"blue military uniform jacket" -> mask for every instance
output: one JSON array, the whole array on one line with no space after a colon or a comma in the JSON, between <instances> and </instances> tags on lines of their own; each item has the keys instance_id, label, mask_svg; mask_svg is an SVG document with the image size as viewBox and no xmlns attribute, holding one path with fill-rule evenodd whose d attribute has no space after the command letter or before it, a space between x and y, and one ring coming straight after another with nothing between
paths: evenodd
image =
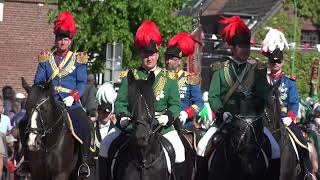
<instances>
[{"instance_id":1,"label":"blue military uniform jacket","mask_svg":"<svg viewBox=\"0 0 320 180\"><path fill-rule=\"evenodd\" d=\"M64 59L60 57L51 52L43 53L39 54L39 62L37 70L34 81L34 83L43 82L43 81L47 82L51 81L55 91L55 99L61 101L65 98L70 95L71 91L78 91L80 98L84 92L87 85L87 65L86 65L88 58L85 53L78 53L69 51ZM81 106L79 102L75 102L71 109L76 108Z\"/></svg>"},{"instance_id":2,"label":"blue military uniform jacket","mask_svg":"<svg viewBox=\"0 0 320 180\"><path fill-rule=\"evenodd\" d=\"M282 73L282 75L278 78L273 78L269 76L269 80L272 81L272 84L276 83L276 81L280 81L279 92L280 90L280 95L281 113L281 118L287 117L290 112L294 114L295 118L298 114L299 106L299 95L297 87L295 80L293 80L284 75L284 73Z\"/></svg>"},{"instance_id":3,"label":"blue military uniform jacket","mask_svg":"<svg viewBox=\"0 0 320 180\"><path fill-rule=\"evenodd\" d=\"M270 84L280 83L279 89L280 95L281 114L281 118L287 117L291 117L294 121L296 116L298 115L299 105L299 95L297 87L295 80L288 78L285 74L281 72L280 77L273 77L269 74L268 79ZM289 126L290 131L297 137L296 143L301 146L307 149L307 143L305 139L304 139L300 130L295 124L293 121Z\"/></svg>"},{"instance_id":4,"label":"blue military uniform jacket","mask_svg":"<svg viewBox=\"0 0 320 180\"><path fill-rule=\"evenodd\" d=\"M183 110L191 106L194 108L194 114L199 113L199 112L203 107L204 103L202 99L202 93L199 85L200 83L200 79L198 76L190 74L188 72L180 70L177 74L177 78L181 102L180 106L182 110Z\"/></svg>"}]
</instances>

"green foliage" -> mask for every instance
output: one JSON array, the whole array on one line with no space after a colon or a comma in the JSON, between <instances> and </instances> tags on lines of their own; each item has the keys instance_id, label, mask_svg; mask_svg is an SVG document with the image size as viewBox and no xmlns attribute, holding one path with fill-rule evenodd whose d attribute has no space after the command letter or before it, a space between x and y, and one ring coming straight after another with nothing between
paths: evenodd
<instances>
[{"instance_id":1,"label":"green foliage","mask_svg":"<svg viewBox=\"0 0 320 180\"><path fill-rule=\"evenodd\" d=\"M320 24L320 1L318 0L287 0L287 6L292 7L294 7L294 2L296 2L297 8L297 13L299 17L311 18L313 22L319 26Z\"/></svg>"},{"instance_id":2,"label":"green foliage","mask_svg":"<svg viewBox=\"0 0 320 180\"><path fill-rule=\"evenodd\" d=\"M149 19L155 22L160 30L164 40L164 44L175 34L182 31L190 32L192 25L192 19L189 17L178 17L172 16L172 13L180 7L186 0L151 0L112 0L114 1L105 0L102 2L92 2L92 0L59 0L59 7L57 11L53 12L49 12L49 21L52 21L60 11L67 10L72 12L75 18L77 28L77 32L73 41L73 48L79 50L88 52L91 56L89 57L93 58L93 54L97 54L96 59L91 67L91 72L102 72L104 68L104 64L106 57L106 44L114 42L123 43L123 67L137 67L140 63L137 53L134 46L134 37L137 29L143 20ZM162 55L165 48L161 48L160 51ZM163 56L160 55L161 59L158 61L163 62Z\"/></svg>"}]
</instances>

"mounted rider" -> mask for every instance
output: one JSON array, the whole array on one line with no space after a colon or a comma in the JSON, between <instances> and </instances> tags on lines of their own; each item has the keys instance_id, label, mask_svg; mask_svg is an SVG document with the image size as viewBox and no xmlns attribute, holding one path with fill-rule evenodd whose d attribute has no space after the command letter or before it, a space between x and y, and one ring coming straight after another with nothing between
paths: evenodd
<instances>
[{"instance_id":1,"label":"mounted rider","mask_svg":"<svg viewBox=\"0 0 320 180\"><path fill-rule=\"evenodd\" d=\"M222 140L220 133L216 133L218 129L218 125L223 121L229 117L240 112L239 102L243 99L251 97L262 99L267 99L269 89L268 87L268 83L266 79L266 69L263 64L253 60L248 60L250 53L250 43L251 33L248 27L244 23L239 16L234 16L230 18L222 17L221 23L226 25L223 30L221 36L224 41L230 46L231 46L232 56L228 57L226 61L213 73L208 96L210 106L215 115L217 121L213 126L209 128L203 138L199 141L197 149L198 160L199 166L204 166L200 169L207 169L207 161L208 159L205 154L208 142L212 137L215 144ZM205 174L205 172L199 172L200 174Z\"/></svg>"},{"instance_id":2,"label":"mounted rider","mask_svg":"<svg viewBox=\"0 0 320 180\"><path fill-rule=\"evenodd\" d=\"M288 44L285 38L283 33L276 29L270 28L262 44L262 53L268 57L269 66L268 71L268 82L270 86L278 86L278 88L280 95L281 114L280 115L282 119L283 124L286 126L289 133L293 138L298 146L300 151L299 153L300 159L306 164L307 170L306 168L307 173L311 173L312 167L311 162L310 162L307 142L303 136L301 131L294 122L298 114L299 108L299 95L297 87L295 78L286 76L282 69L284 62L283 51L289 48Z\"/></svg>"},{"instance_id":3,"label":"mounted rider","mask_svg":"<svg viewBox=\"0 0 320 180\"><path fill-rule=\"evenodd\" d=\"M169 41L167 45L167 49L165 53L165 59L166 69L172 71L176 74L176 78L178 83L181 102L180 106L182 110L180 113L179 118L183 128L193 128L193 118L197 116L203 107L202 94L200 87L200 78L198 75L189 73L189 72L183 70L183 65L182 58L190 56L194 54L195 43L191 35L185 32L183 32L176 35L171 39Z\"/></svg>"},{"instance_id":4,"label":"mounted rider","mask_svg":"<svg viewBox=\"0 0 320 180\"><path fill-rule=\"evenodd\" d=\"M177 81L175 79L174 74L157 66L159 55L158 49L161 47L162 39L160 32L154 22L146 19L137 30L135 38L135 44L139 52L142 64L142 66L137 69L133 69L134 77L137 79L147 79L149 73L152 72L155 74L155 81L153 85L154 92L156 99L155 106L156 114L155 114L159 124L162 125L160 132L173 146L176 156L175 163L176 161L175 167L179 169L183 169L185 158L185 149L177 132L172 125L175 119L179 117L180 109L180 101ZM132 127L130 123L131 117L131 112L129 112L127 95L128 91L128 83L127 76L128 70L126 70L121 73L122 81L120 86L115 104L115 112L117 115L117 121L115 134L119 135L121 131L126 131ZM109 162L112 161L112 157L109 157L108 151L111 144L116 138L115 136L111 137L107 135L108 141L103 147L106 152L105 156Z\"/></svg>"},{"instance_id":5,"label":"mounted rider","mask_svg":"<svg viewBox=\"0 0 320 180\"><path fill-rule=\"evenodd\" d=\"M54 89L54 98L58 101L64 102L73 123L72 123L76 132L75 136L81 146L82 162L77 173L81 177L88 177L90 174L90 169L87 163L88 159L88 154L90 146L91 136L91 126L88 118L79 101L79 99L82 95L87 85L87 63L88 57L86 53L82 52L73 52L69 50L76 31L76 28L73 16L70 12L63 11L54 22L55 45L57 49L52 52L42 52L39 56L39 62L34 80L34 85L43 82L51 83ZM75 129L82 129L78 131Z\"/></svg>"}]
</instances>

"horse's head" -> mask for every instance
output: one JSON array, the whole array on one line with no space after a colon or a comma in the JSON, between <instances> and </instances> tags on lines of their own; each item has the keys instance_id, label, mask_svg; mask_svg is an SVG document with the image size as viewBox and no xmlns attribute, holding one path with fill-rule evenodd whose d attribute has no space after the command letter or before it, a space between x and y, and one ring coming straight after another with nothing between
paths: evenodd
<instances>
[{"instance_id":1,"label":"horse's head","mask_svg":"<svg viewBox=\"0 0 320 180\"><path fill-rule=\"evenodd\" d=\"M239 114L234 115L231 124L233 128L231 135L231 141L230 145L232 154L240 164L242 171L246 173L246 174L255 175L262 173L266 170L265 155L262 151L263 143L265 138L263 134L263 126L262 117L264 106L264 100L256 97L251 97L240 100L240 110Z\"/></svg>"},{"instance_id":2,"label":"horse's head","mask_svg":"<svg viewBox=\"0 0 320 180\"><path fill-rule=\"evenodd\" d=\"M29 124L27 128L30 133L28 142L29 150L33 151L40 150L41 138L45 136L48 131L54 122L54 118L53 114L56 114L55 111L56 108L52 107L55 105L54 99L52 94L53 90L51 85L45 82L35 84L31 87L27 85L23 78L23 86L28 93L26 104L26 113L28 120Z\"/></svg>"},{"instance_id":3,"label":"horse's head","mask_svg":"<svg viewBox=\"0 0 320 180\"><path fill-rule=\"evenodd\" d=\"M134 128L134 136L136 139L139 146L147 146L151 137L152 137L154 128L157 124L155 118L154 119L155 113L154 103L155 101L155 96L153 90L153 84L155 80L155 76L153 72L151 72L146 80L136 80L131 70L128 73L128 97L129 109L132 115L132 120Z\"/></svg>"}]
</instances>

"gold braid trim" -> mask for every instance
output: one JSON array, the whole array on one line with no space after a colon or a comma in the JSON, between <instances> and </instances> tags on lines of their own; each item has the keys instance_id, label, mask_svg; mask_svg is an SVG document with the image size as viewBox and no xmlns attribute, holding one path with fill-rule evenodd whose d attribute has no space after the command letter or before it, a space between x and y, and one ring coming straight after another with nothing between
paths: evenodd
<instances>
[{"instance_id":1,"label":"gold braid trim","mask_svg":"<svg viewBox=\"0 0 320 180\"><path fill-rule=\"evenodd\" d=\"M182 78L178 80L178 87L181 88L187 81L187 77L182 77Z\"/></svg>"},{"instance_id":2,"label":"gold braid trim","mask_svg":"<svg viewBox=\"0 0 320 180\"><path fill-rule=\"evenodd\" d=\"M167 81L167 77L164 75L168 74L165 72L167 71L163 72L167 74L159 74L160 77L158 82L157 83L154 87L153 90L154 88L154 93L156 97L160 96Z\"/></svg>"},{"instance_id":3,"label":"gold braid trim","mask_svg":"<svg viewBox=\"0 0 320 180\"><path fill-rule=\"evenodd\" d=\"M227 83L230 87L234 84L234 82L231 77L229 70L229 64L227 61L224 66L224 70L223 68L224 72L224 76Z\"/></svg>"},{"instance_id":4,"label":"gold braid trim","mask_svg":"<svg viewBox=\"0 0 320 180\"><path fill-rule=\"evenodd\" d=\"M69 75L71 70L74 66L75 62L75 56L72 56L70 61L69 64L65 67L63 71L58 74L59 77L63 77L68 75L68 73Z\"/></svg>"}]
</instances>

